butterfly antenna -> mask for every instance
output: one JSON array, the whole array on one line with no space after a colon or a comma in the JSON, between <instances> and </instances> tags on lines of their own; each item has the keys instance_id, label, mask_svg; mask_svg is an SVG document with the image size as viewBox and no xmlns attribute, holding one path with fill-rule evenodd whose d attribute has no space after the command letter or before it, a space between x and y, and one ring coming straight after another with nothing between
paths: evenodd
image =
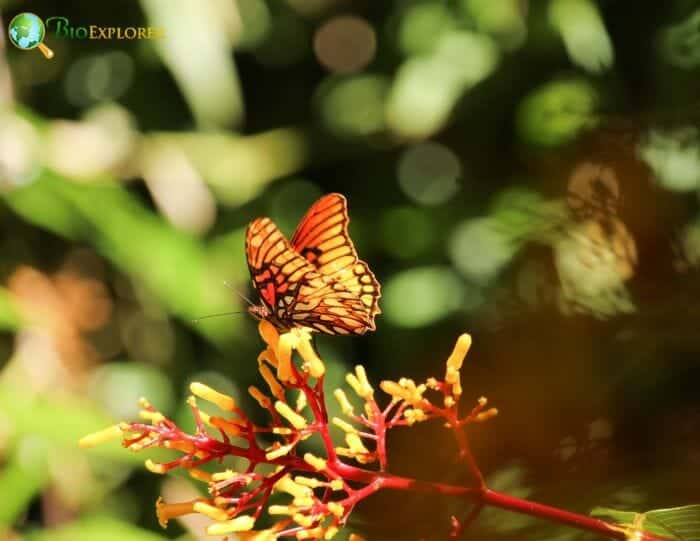
<instances>
[{"instance_id":1,"label":"butterfly antenna","mask_svg":"<svg viewBox=\"0 0 700 541\"><path fill-rule=\"evenodd\" d=\"M227 281L223 281L224 285L230 289L235 293L242 299L248 303L249 305L254 306L255 304L247 297L241 293L235 288Z\"/></svg>"},{"instance_id":2,"label":"butterfly antenna","mask_svg":"<svg viewBox=\"0 0 700 541\"><path fill-rule=\"evenodd\" d=\"M192 323L197 323L202 320L217 317L218 317L241 314L243 312L237 311L232 311L234 312L229 312L213 314L204 316L192 320L191 319Z\"/></svg>"}]
</instances>

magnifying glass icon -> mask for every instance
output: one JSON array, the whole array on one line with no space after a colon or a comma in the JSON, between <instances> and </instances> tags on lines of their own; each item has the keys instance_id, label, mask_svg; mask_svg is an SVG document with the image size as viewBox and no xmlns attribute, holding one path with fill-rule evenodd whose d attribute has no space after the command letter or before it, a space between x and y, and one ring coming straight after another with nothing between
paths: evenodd
<instances>
[{"instance_id":1,"label":"magnifying glass icon","mask_svg":"<svg viewBox=\"0 0 700 541\"><path fill-rule=\"evenodd\" d=\"M42 19L36 15L30 12L24 12L13 17L8 26L9 38L13 45L22 50L29 50L38 48L47 59L53 58L54 52L47 46L43 43L46 33L45 25Z\"/></svg>"}]
</instances>

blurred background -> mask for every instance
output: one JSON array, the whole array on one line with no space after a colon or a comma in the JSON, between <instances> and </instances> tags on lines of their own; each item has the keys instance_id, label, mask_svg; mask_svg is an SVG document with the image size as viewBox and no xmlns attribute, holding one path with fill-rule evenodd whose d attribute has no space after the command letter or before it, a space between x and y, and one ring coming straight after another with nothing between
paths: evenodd
<instances>
[{"instance_id":1,"label":"blurred background","mask_svg":"<svg viewBox=\"0 0 700 541\"><path fill-rule=\"evenodd\" d=\"M351 238L384 287L377 331L361 338L318 338L333 388L348 367L362 362L373 379L438 375L458 333L469 331L475 343L463 372L466 405L483 393L502 414L471 431L474 450L491 486L503 491L585 513L598 504L637 511L697 502L700 459L700 302L700 212L700 6L696 1L634 2L603 0L181 0L128 0L119 3L0 0L0 505L0 537L4 540L205 540L202 521L186 519L162 531L155 519L154 502L186 500L202 488L176 474L162 478L144 471L143 458L112 444L81 452L76 442L83 434L136 415L140 395L185 426L192 425L184 399L193 379L233 394L254 411L244 389L258 380L255 358L261 346L254 320L244 313L192 322L197 317L246 308L224 282L251 296L244 251L244 230L250 219L267 214L289 235L310 204L323 193L339 190L349 198ZM464 515L464 503L402 494L378 494L356 509L350 528L372 540L445 539L450 514ZM427 424L390 436L390 467L397 473L453 483L469 482L447 430ZM7 38L7 23L21 11L66 18L72 27L155 27L163 37L151 40L60 39L50 24L44 41L56 57L16 49ZM467 534L470 539L571 541L582 538L576 531L488 509Z\"/></svg>"}]
</instances>

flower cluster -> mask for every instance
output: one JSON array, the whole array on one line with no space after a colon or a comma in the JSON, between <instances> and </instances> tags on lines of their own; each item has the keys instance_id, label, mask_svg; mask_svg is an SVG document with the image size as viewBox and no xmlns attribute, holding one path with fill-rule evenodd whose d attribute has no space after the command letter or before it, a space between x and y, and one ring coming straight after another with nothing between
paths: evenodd
<instances>
[{"instance_id":1,"label":"flower cluster","mask_svg":"<svg viewBox=\"0 0 700 541\"><path fill-rule=\"evenodd\" d=\"M311 539L331 539L346 522L356 504L380 489L428 490L466 496L483 485L483 480L469 452L464 428L467 424L486 420L498 413L494 408L486 409L487 399L480 398L475 408L463 418L459 414L459 400L461 396L460 369L471 343L469 335L460 336L448 361L443 380L431 378L421 384L407 378L381 382L380 387L389 399L381 406L362 366L358 366L345 379L362 406L362 411L356 411L355 400L342 389L335 389L334 397L340 404L343 416L329 419L324 393L324 364L313 348L310 331L299 327L281 335L269 322L263 320L258 327L267 348L258 357L259 371L268 389L252 386L247 390L269 417L268 425L258 425L240 408L235 399L200 383L191 383L189 402L196 425L194 433L186 433L143 399L141 403L141 422L122 423L81 439L81 446L91 446L114 437L122 438L124 446L135 452L156 446L179 452L177 459L163 463L146 460L146 467L154 473L163 474L175 468L185 468L193 478L208 484L208 497L177 503L157 501L156 510L163 527L169 520L190 513L199 513L215 520L206 531L211 535L235 534L243 541L269 541L282 538ZM461 453L471 468L477 488L465 488L419 482L387 473L386 432L392 428L411 425L430 419L441 419L455 434ZM214 473L205 472L200 465L220 463L225 457L239 457L246 466L239 471L228 469ZM299 443L313 436L321 437L325 456L298 451ZM222 415L208 415L198 407L198 399L217 405ZM344 430L344 445L336 445L330 435L330 423ZM263 512L276 519L271 527L261 527ZM277 493L283 496L282 503L271 503L272 496ZM432 393L438 400L427 397Z\"/></svg>"}]
</instances>

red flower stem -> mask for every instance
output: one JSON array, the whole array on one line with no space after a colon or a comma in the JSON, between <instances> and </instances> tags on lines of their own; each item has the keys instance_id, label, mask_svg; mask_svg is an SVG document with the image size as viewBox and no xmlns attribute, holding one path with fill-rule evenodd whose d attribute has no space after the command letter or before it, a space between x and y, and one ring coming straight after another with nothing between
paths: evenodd
<instances>
[{"instance_id":1,"label":"red flower stem","mask_svg":"<svg viewBox=\"0 0 700 541\"><path fill-rule=\"evenodd\" d=\"M445 415L452 429L458 444L460 457L466 461L470 471L476 483L481 490L486 488L485 481L473 455L469 446L465 430L462 426L459 426L459 420L455 410L449 410Z\"/></svg>"},{"instance_id":2,"label":"red flower stem","mask_svg":"<svg viewBox=\"0 0 700 541\"><path fill-rule=\"evenodd\" d=\"M490 489L484 489L479 498L484 505L490 505L504 509L537 517L601 535L611 539L625 541L629 534L625 527L588 516L575 513L497 492ZM670 541L669 539L647 532L634 532L638 535L635 539L647 541Z\"/></svg>"},{"instance_id":3,"label":"red flower stem","mask_svg":"<svg viewBox=\"0 0 700 541\"><path fill-rule=\"evenodd\" d=\"M478 505L489 505L563 524L577 529L599 534L610 539L623 541L628 538L628 532L625 527L588 516L575 513L497 492L487 488L457 486L440 483L422 481L380 472L366 470L337 461L333 464L329 463L329 468L346 479L369 484L381 478L381 488L428 493L437 493L448 496L466 498L472 500ZM647 532L639 532L637 538L641 541L670 541L670 539Z\"/></svg>"}]
</instances>

